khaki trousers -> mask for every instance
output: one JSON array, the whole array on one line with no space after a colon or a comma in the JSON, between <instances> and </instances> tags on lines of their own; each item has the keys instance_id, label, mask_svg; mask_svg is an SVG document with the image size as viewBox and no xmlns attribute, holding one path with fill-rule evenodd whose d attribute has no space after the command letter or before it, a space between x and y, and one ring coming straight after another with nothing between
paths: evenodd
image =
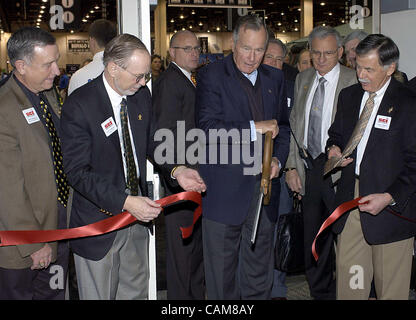
<instances>
[{"instance_id":1,"label":"khaki trousers","mask_svg":"<svg viewBox=\"0 0 416 320\"><path fill-rule=\"evenodd\" d=\"M357 208L350 213L343 230L338 236L336 265L337 295L337 300L368 300L372 281L374 276L374 280L377 299L382 300L387 299L404 300L408 300L409 296L412 257L414 242L413 238L386 244L378 245L372 245L368 244L364 237L361 226L360 217L360 213ZM358 185L360 185L356 179L355 192L355 198L359 195Z\"/></svg>"}]
</instances>

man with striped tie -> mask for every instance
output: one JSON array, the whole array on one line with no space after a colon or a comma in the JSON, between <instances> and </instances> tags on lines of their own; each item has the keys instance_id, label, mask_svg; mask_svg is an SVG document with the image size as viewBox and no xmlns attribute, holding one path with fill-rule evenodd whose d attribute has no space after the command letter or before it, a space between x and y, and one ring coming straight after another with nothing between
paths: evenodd
<instances>
[{"instance_id":1,"label":"man with striped tie","mask_svg":"<svg viewBox=\"0 0 416 320\"><path fill-rule=\"evenodd\" d=\"M345 214L334 224L333 231L338 234L336 270L337 286L337 299L368 299L373 277L377 299L408 299L409 293L414 235L416 224L407 219L416 220L416 113L414 94L392 77L399 60L399 49L391 39L381 34L374 34L366 37L356 48L357 75L360 83L342 90L339 96L337 113L334 122L329 130L329 138L327 142L327 153L329 159L325 165L325 174L338 167L342 168L335 201L337 205L361 196L358 208Z\"/></svg>"}]
</instances>

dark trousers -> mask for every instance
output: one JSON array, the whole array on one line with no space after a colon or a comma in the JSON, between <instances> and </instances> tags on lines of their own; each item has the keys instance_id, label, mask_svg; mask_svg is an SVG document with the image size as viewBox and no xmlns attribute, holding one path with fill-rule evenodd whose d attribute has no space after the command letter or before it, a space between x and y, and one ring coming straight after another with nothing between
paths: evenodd
<instances>
[{"instance_id":1,"label":"dark trousers","mask_svg":"<svg viewBox=\"0 0 416 320\"><path fill-rule=\"evenodd\" d=\"M165 216L166 234L166 266L167 300L205 300L205 294L203 257L202 234L201 219L195 224L192 235L186 239L182 239L180 227L186 227L192 225L194 205L188 202L164 209Z\"/></svg>"},{"instance_id":2,"label":"dark trousers","mask_svg":"<svg viewBox=\"0 0 416 320\"><path fill-rule=\"evenodd\" d=\"M0 300L64 300L67 276L69 252L68 241L59 241L57 251L57 258L56 262L50 264L48 268L37 270L31 270L30 268L20 269L10 269L0 268ZM58 222L58 228L62 229L66 228L66 209L61 206L58 206L59 217Z\"/></svg>"},{"instance_id":3,"label":"dark trousers","mask_svg":"<svg viewBox=\"0 0 416 320\"><path fill-rule=\"evenodd\" d=\"M323 169L326 158L324 154L313 160L313 166L312 170L306 170L305 195L303 198L304 222L305 267L305 271L310 290L311 296L315 299L335 299L336 297L334 273L335 269L335 259L334 240L333 233L329 230L322 235L317 244L317 248L319 255L319 261L315 262L311 250L313 241L321 226L331 212L334 203L335 193L332 187L332 180L330 176L323 178Z\"/></svg>"},{"instance_id":4,"label":"dark trousers","mask_svg":"<svg viewBox=\"0 0 416 320\"><path fill-rule=\"evenodd\" d=\"M241 299L246 300L270 300L271 292L273 281L273 256L275 223L271 221L263 208L260 218L255 245L252 246L250 241L254 217L253 212L249 213L245 221L240 225L235 226L231 225L227 225L204 218L202 222L203 227L204 261L207 292L207 298L210 300L237 300Z\"/></svg>"}]
</instances>

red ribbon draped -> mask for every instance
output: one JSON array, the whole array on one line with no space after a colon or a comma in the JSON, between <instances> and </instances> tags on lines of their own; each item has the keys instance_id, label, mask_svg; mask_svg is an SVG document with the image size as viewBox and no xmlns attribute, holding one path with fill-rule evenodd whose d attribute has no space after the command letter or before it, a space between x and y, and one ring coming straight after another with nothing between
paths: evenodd
<instances>
[{"instance_id":1,"label":"red ribbon draped","mask_svg":"<svg viewBox=\"0 0 416 320\"><path fill-rule=\"evenodd\" d=\"M120 229L138 220L128 212L124 210L124 212L103 220L85 226L68 229L46 230L29 230L7 231L0 231L0 247L5 246L40 243L69 239L100 235L103 234ZM202 198L200 193L191 191L175 194L155 201L163 207L173 204L180 201L192 201L199 205L194 212L192 225L188 227L181 227L182 237L185 238L189 237L192 233L194 225L202 213L202 205L201 207Z\"/></svg>"},{"instance_id":2,"label":"red ribbon draped","mask_svg":"<svg viewBox=\"0 0 416 320\"><path fill-rule=\"evenodd\" d=\"M345 213L354 208L358 206L358 202L363 198L361 197L360 197L344 203L343 203L336 208L331 214L324 222L321 226L313 242L312 247L312 253L315 259L315 261L318 261L319 256L316 251L316 243L317 239L323 231L331 225L336 221Z\"/></svg>"}]
</instances>

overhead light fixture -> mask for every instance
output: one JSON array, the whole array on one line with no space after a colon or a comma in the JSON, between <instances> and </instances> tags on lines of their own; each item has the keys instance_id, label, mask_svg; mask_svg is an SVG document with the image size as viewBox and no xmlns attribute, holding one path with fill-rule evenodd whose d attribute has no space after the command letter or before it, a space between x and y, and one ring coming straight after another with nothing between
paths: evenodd
<instances>
[{"instance_id":1,"label":"overhead light fixture","mask_svg":"<svg viewBox=\"0 0 416 320\"><path fill-rule=\"evenodd\" d=\"M174 23L174 19L173 18L169 21L172 23Z\"/></svg>"},{"instance_id":2,"label":"overhead light fixture","mask_svg":"<svg viewBox=\"0 0 416 320\"><path fill-rule=\"evenodd\" d=\"M220 31L220 27L216 27L216 31Z\"/></svg>"},{"instance_id":3,"label":"overhead light fixture","mask_svg":"<svg viewBox=\"0 0 416 320\"><path fill-rule=\"evenodd\" d=\"M200 26L203 26L203 23L201 22L200 21L198 25Z\"/></svg>"},{"instance_id":4,"label":"overhead light fixture","mask_svg":"<svg viewBox=\"0 0 416 320\"><path fill-rule=\"evenodd\" d=\"M182 19L184 19L184 16L181 14L179 18Z\"/></svg>"},{"instance_id":5,"label":"overhead light fixture","mask_svg":"<svg viewBox=\"0 0 416 320\"><path fill-rule=\"evenodd\" d=\"M325 2L321 2L320 4L321 6L325 6L327 4Z\"/></svg>"},{"instance_id":6,"label":"overhead light fixture","mask_svg":"<svg viewBox=\"0 0 416 320\"><path fill-rule=\"evenodd\" d=\"M88 23L88 20L84 18L83 20L82 18L82 22L86 23L87 21Z\"/></svg>"},{"instance_id":7,"label":"overhead light fixture","mask_svg":"<svg viewBox=\"0 0 416 320\"><path fill-rule=\"evenodd\" d=\"M195 15L196 13L193 9L191 12L192 15Z\"/></svg>"},{"instance_id":8,"label":"overhead light fixture","mask_svg":"<svg viewBox=\"0 0 416 320\"><path fill-rule=\"evenodd\" d=\"M42 20L38 18L37 21L37 22L41 22Z\"/></svg>"},{"instance_id":9,"label":"overhead light fixture","mask_svg":"<svg viewBox=\"0 0 416 320\"><path fill-rule=\"evenodd\" d=\"M94 10L90 10L90 13L93 14L94 12Z\"/></svg>"},{"instance_id":10,"label":"overhead light fixture","mask_svg":"<svg viewBox=\"0 0 416 320\"><path fill-rule=\"evenodd\" d=\"M97 10L99 9L99 6L97 5L93 8Z\"/></svg>"},{"instance_id":11,"label":"overhead light fixture","mask_svg":"<svg viewBox=\"0 0 416 320\"><path fill-rule=\"evenodd\" d=\"M332 16L332 12L329 12L328 15L331 16Z\"/></svg>"},{"instance_id":12,"label":"overhead light fixture","mask_svg":"<svg viewBox=\"0 0 416 320\"><path fill-rule=\"evenodd\" d=\"M42 0L42 2L46 3L47 2L49 1L47 0Z\"/></svg>"}]
</instances>

